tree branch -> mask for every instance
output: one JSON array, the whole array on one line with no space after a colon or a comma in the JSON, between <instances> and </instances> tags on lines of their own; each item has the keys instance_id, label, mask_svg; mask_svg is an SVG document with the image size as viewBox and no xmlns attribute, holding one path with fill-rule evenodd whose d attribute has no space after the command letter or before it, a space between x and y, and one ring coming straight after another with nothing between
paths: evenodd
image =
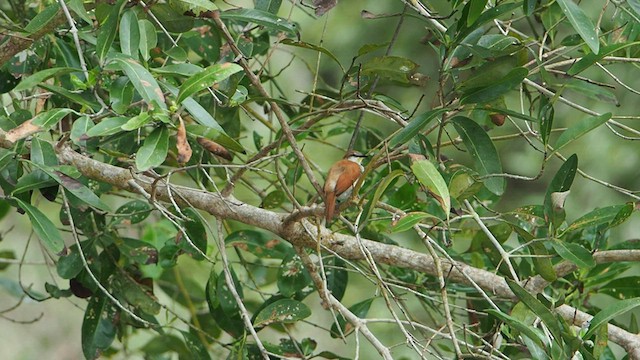
<instances>
[{"instance_id":1,"label":"tree branch","mask_svg":"<svg viewBox=\"0 0 640 360\"><path fill-rule=\"evenodd\" d=\"M302 222L286 222L288 214L273 212L244 203L231 196L225 197L218 194L180 186L172 186L171 192L178 205L188 205L208 212L217 217L239 221L271 232L280 236L295 246L316 248L319 241L330 250L347 259L356 260L364 259L364 255L360 249L355 237L350 235L334 233L324 227L308 226L306 230ZM132 179L148 192L154 192L157 200L167 201L171 198L165 183L155 183L153 179L141 175L134 177L129 170L106 164L79 154L68 147L60 147L58 151L58 157L61 162L73 165L86 177L107 183L128 191L135 191L128 182ZM377 263L411 269L432 275L438 274L432 256L401 247L377 242L365 239L359 239ZM482 288L494 295L512 301L518 300L508 286L504 278L491 272L473 267L463 263L441 259L442 267L451 269L446 280L471 285L469 278ZM636 347L640 350L640 337L609 324L609 336L610 340L624 347L630 354ZM640 251L604 252L593 254L597 262L629 260L639 260ZM573 313L580 311L563 304L561 315L569 321L574 321ZM527 287L531 291L538 292L544 288L536 275ZM562 273L573 271L572 265L561 263ZM527 280L523 280L522 284L527 284Z\"/></svg>"}]
</instances>

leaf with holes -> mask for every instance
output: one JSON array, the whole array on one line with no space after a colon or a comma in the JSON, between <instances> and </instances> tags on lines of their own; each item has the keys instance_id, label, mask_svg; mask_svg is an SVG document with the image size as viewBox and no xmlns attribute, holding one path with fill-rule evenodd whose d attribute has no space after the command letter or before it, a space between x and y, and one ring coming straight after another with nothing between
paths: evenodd
<instances>
[{"instance_id":1,"label":"leaf with holes","mask_svg":"<svg viewBox=\"0 0 640 360\"><path fill-rule=\"evenodd\" d=\"M255 327L260 327L267 326L274 323L282 323L286 324L293 323L311 316L311 311L309 307L303 303L299 301L291 299L281 299L270 304L263 308L256 316L253 322Z\"/></svg>"}]
</instances>

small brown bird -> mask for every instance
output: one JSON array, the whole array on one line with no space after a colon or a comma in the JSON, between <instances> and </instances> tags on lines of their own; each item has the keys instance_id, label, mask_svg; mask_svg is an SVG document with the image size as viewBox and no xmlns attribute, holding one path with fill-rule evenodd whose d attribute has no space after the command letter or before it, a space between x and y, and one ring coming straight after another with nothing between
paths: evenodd
<instances>
[{"instance_id":1,"label":"small brown bird","mask_svg":"<svg viewBox=\"0 0 640 360\"><path fill-rule=\"evenodd\" d=\"M325 216L327 225L333 219L335 210L336 199L342 201L349 198L353 192L353 188L364 171L364 167L361 164L362 159L367 156L355 151L349 151L342 160L335 163L330 169L326 178L324 187L325 203Z\"/></svg>"}]
</instances>

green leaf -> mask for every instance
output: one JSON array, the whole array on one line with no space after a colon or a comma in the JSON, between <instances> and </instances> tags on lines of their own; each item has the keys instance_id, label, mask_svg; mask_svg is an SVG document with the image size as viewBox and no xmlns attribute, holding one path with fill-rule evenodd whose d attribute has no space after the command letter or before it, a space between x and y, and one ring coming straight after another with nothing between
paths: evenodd
<instances>
[{"instance_id":1,"label":"green leaf","mask_svg":"<svg viewBox=\"0 0 640 360\"><path fill-rule=\"evenodd\" d=\"M218 297L218 301L221 308L226 314L230 315L238 313L239 315L239 308L238 304L229 287L226 281L224 272L220 272L218 276L216 286L216 290ZM243 295L242 286L238 280L236 275L234 271L230 268L233 285L237 292L241 301L243 299Z\"/></svg>"},{"instance_id":2,"label":"green leaf","mask_svg":"<svg viewBox=\"0 0 640 360\"><path fill-rule=\"evenodd\" d=\"M533 241L530 245L532 254L537 256L533 257L533 262L536 273L540 275L544 279L550 282L554 282L557 278L557 274L553 266L553 262L549 256L549 252L545 246L540 242ZM521 233L518 231L519 235ZM533 237L531 235L531 240Z\"/></svg>"},{"instance_id":3,"label":"green leaf","mask_svg":"<svg viewBox=\"0 0 640 360\"><path fill-rule=\"evenodd\" d=\"M599 326L604 325L614 318L623 314L639 306L640 306L640 298L636 298L632 299L623 300L619 301L606 307L595 315L590 322L589 329L583 338L588 338L597 330Z\"/></svg>"},{"instance_id":4,"label":"green leaf","mask_svg":"<svg viewBox=\"0 0 640 360\"><path fill-rule=\"evenodd\" d=\"M158 42L156 30L154 25L149 20L145 19L139 19L138 24L140 37L139 46L139 50L142 57L147 62L150 58L150 51L157 46Z\"/></svg>"},{"instance_id":5,"label":"green leaf","mask_svg":"<svg viewBox=\"0 0 640 360\"><path fill-rule=\"evenodd\" d=\"M105 22L100 26L96 44L96 54L101 64L104 63L104 59L110 49L113 42L116 36L118 23L121 11L126 3L126 0L119 0L112 8Z\"/></svg>"},{"instance_id":6,"label":"green leaf","mask_svg":"<svg viewBox=\"0 0 640 360\"><path fill-rule=\"evenodd\" d=\"M537 344L540 348L546 348L545 340L544 335L540 333L538 329L534 328L534 327L523 322L516 318L497 310L493 309L488 309L486 312L496 317L505 323L512 328L518 331L529 338Z\"/></svg>"},{"instance_id":7,"label":"green leaf","mask_svg":"<svg viewBox=\"0 0 640 360\"><path fill-rule=\"evenodd\" d=\"M240 144L225 133L221 132L216 129L207 127L202 125L194 124L190 124L186 126L186 131L190 134L197 136L201 136L211 140L221 145L227 149L233 151L244 153L245 151L241 144Z\"/></svg>"},{"instance_id":8,"label":"green leaf","mask_svg":"<svg viewBox=\"0 0 640 360\"><path fill-rule=\"evenodd\" d=\"M578 5L571 0L557 0L557 2L560 7L572 26L593 52L597 54L599 51L599 41L596 27Z\"/></svg>"},{"instance_id":9,"label":"green leaf","mask_svg":"<svg viewBox=\"0 0 640 360\"><path fill-rule=\"evenodd\" d=\"M584 229L584 228L603 224L611 222L620 212L622 210L630 206L633 208L633 204L629 204L625 205L615 205L597 209L583 216L576 220L564 230L566 232Z\"/></svg>"},{"instance_id":10,"label":"green leaf","mask_svg":"<svg viewBox=\"0 0 640 360\"><path fill-rule=\"evenodd\" d=\"M352 324L347 322L342 315L337 316L338 324L334 323L331 328L330 332L331 338L340 338L344 334L345 336L352 332L355 328ZM366 318L371 305L375 298L370 298L353 305L349 309L354 315L361 319ZM338 326L340 326L340 330L338 330Z\"/></svg>"},{"instance_id":11,"label":"green leaf","mask_svg":"<svg viewBox=\"0 0 640 360\"><path fill-rule=\"evenodd\" d=\"M124 124L121 127L122 130L127 131L137 130L145 125L149 122L153 120L149 113L145 111L131 118Z\"/></svg>"},{"instance_id":12,"label":"green leaf","mask_svg":"<svg viewBox=\"0 0 640 360\"><path fill-rule=\"evenodd\" d=\"M584 56L578 61L573 64L567 71L567 75L572 76L576 75L590 67L607 56L622 49L640 44L640 42L632 42L628 43L617 43L608 45L604 47L598 52L592 52Z\"/></svg>"},{"instance_id":13,"label":"green leaf","mask_svg":"<svg viewBox=\"0 0 640 360\"><path fill-rule=\"evenodd\" d=\"M17 86L12 90L17 91L21 91L31 89L41 84L46 80L54 76L59 75L63 75L68 74L74 72L80 71L81 70L69 67L56 67L39 71L27 77L23 78Z\"/></svg>"},{"instance_id":14,"label":"green leaf","mask_svg":"<svg viewBox=\"0 0 640 360\"><path fill-rule=\"evenodd\" d=\"M556 317L549 308L548 308L525 289L513 280L506 278L507 283L516 296L546 324L554 339L553 340L559 344L562 342L561 332L561 327Z\"/></svg>"},{"instance_id":15,"label":"green leaf","mask_svg":"<svg viewBox=\"0 0 640 360\"><path fill-rule=\"evenodd\" d=\"M36 234L43 242L49 251L56 254L61 252L64 248L64 242L59 231L55 226L41 211L29 204L17 198L13 198L23 210L27 213L34 231Z\"/></svg>"},{"instance_id":16,"label":"green leaf","mask_svg":"<svg viewBox=\"0 0 640 360\"><path fill-rule=\"evenodd\" d=\"M33 138L31 144L30 160L34 163L39 165L48 166L54 166L58 165L57 156L52 144L46 141L42 140L38 138Z\"/></svg>"},{"instance_id":17,"label":"green leaf","mask_svg":"<svg viewBox=\"0 0 640 360\"><path fill-rule=\"evenodd\" d=\"M362 64L362 69L361 71L362 75L375 75L404 84L410 84L410 76L415 73L419 65L407 58L395 56L382 56L380 57L376 57Z\"/></svg>"},{"instance_id":18,"label":"green leaf","mask_svg":"<svg viewBox=\"0 0 640 360\"><path fill-rule=\"evenodd\" d=\"M631 298L635 298L640 297L640 276L625 276L627 277L617 278L603 286L598 289L598 293L606 294L621 300Z\"/></svg>"},{"instance_id":19,"label":"green leaf","mask_svg":"<svg viewBox=\"0 0 640 360\"><path fill-rule=\"evenodd\" d=\"M118 133L122 131L122 127L129 119L125 117L112 117L108 118L104 118L101 122L90 128L86 132L87 137L99 137L111 135Z\"/></svg>"},{"instance_id":20,"label":"green leaf","mask_svg":"<svg viewBox=\"0 0 640 360\"><path fill-rule=\"evenodd\" d=\"M48 6L43 10L37 13L37 15L25 26L24 30L27 32L32 34L42 29L50 22L54 19L60 10L60 6L57 2Z\"/></svg>"},{"instance_id":21,"label":"green leaf","mask_svg":"<svg viewBox=\"0 0 640 360\"><path fill-rule=\"evenodd\" d=\"M111 211L110 207L100 200L98 196L86 186L77 180L59 171L52 171L48 169L41 168L68 191L77 197L77 198L93 207L107 212Z\"/></svg>"},{"instance_id":22,"label":"green leaf","mask_svg":"<svg viewBox=\"0 0 640 360\"><path fill-rule=\"evenodd\" d=\"M516 67L509 72L506 76L493 82L491 85L478 88L472 88L466 91L465 92L461 99L461 104L482 103L486 103L494 100L505 94L521 84L528 74L528 70L523 67Z\"/></svg>"},{"instance_id":23,"label":"green leaf","mask_svg":"<svg viewBox=\"0 0 640 360\"><path fill-rule=\"evenodd\" d=\"M192 76L182 84L176 101L179 104L188 97L202 90L228 78L230 76L242 70L242 67L233 63L224 63L222 64L215 64L208 67L201 72Z\"/></svg>"},{"instance_id":24,"label":"green leaf","mask_svg":"<svg viewBox=\"0 0 640 360\"><path fill-rule=\"evenodd\" d=\"M311 311L309 307L303 303L299 301L291 299L280 299L268 305L257 314L253 322L255 327L261 327L269 325L273 323L293 323L308 317L311 315Z\"/></svg>"},{"instance_id":25,"label":"green leaf","mask_svg":"<svg viewBox=\"0 0 640 360\"><path fill-rule=\"evenodd\" d=\"M11 193L11 195L15 196L24 192L33 190L38 189L43 189L55 185L56 183L54 180L38 171L29 173L20 177Z\"/></svg>"},{"instance_id":26,"label":"green leaf","mask_svg":"<svg viewBox=\"0 0 640 360\"><path fill-rule=\"evenodd\" d=\"M281 206L287 198L283 190L274 190L265 196L260 206L265 209L275 209Z\"/></svg>"},{"instance_id":27,"label":"green leaf","mask_svg":"<svg viewBox=\"0 0 640 360\"><path fill-rule=\"evenodd\" d=\"M277 279L277 285L281 294L286 297L291 297L298 293L307 289L311 291L312 280L310 275L299 256L295 253L291 253L287 257L283 259L278 270Z\"/></svg>"},{"instance_id":28,"label":"green leaf","mask_svg":"<svg viewBox=\"0 0 640 360\"><path fill-rule=\"evenodd\" d=\"M488 135L479 125L469 118L459 116L452 119L452 123L461 137L466 148L474 160L475 167L479 174L483 176L502 173L502 168L498 154L496 149ZM488 177L483 180L488 190L497 195L501 195L504 191L506 183L503 177Z\"/></svg>"},{"instance_id":29,"label":"green leaf","mask_svg":"<svg viewBox=\"0 0 640 360\"><path fill-rule=\"evenodd\" d=\"M66 98L73 102L95 111L99 110L100 106L97 102L85 95L85 93L78 93L70 91L62 87L45 83L38 84L38 86L48 91Z\"/></svg>"},{"instance_id":30,"label":"green leaf","mask_svg":"<svg viewBox=\"0 0 640 360\"><path fill-rule=\"evenodd\" d=\"M219 14L221 19L245 22L254 23L273 30L290 33L292 35L296 35L298 32L298 26L294 23L265 11L247 8L241 8L237 9L233 9L224 11ZM244 54L248 56L250 54Z\"/></svg>"},{"instance_id":31,"label":"green leaf","mask_svg":"<svg viewBox=\"0 0 640 360\"><path fill-rule=\"evenodd\" d=\"M169 33L187 33L194 27L195 19L191 16L184 15L184 11L180 12L173 8L171 5L162 3L154 3L151 8L156 18ZM210 1L206 1L212 6L215 7ZM201 34L193 34L199 37ZM169 3L173 3L170 0Z\"/></svg>"},{"instance_id":32,"label":"green leaf","mask_svg":"<svg viewBox=\"0 0 640 360\"><path fill-rule=\"evenodd\" d=\"M75 13L83 19L86 23L91 24L92 20L89 16L85 8L84 7L82 0L71 0L67 2L67 6Z\"/></svg>"},{"instance_id":33,"label":"green leaf","mask_svg":"<svg viewBox=\"0 0 640 360\"><path fill-rule=\"evenodd\" d=\"M96 295L91 298L86 308L81 331L83 353L86 359L95 359L99 357L104 350L108 349L115 337L116 333L116 328L114 324L115 319L108 318L108 314L110 306L110 301L106 296L100 295Z\"/></svg>"},{"instance_id":34,"label":"green leaf","mask_svg":"<svg viewBox=\"0 0 640 360\"><path fill-rule=\"evenodd\" d=\"M590 268L595 266L596 264L591 253L586 249L580 245L558 240L555 240L550 243L554 249L562 258L571 262L578 266L580 268Z\"/></svg>"},{"instance_id":35,"label":"green leaf","mask_svg":"<svg viewBox=\"0 0 640 360\"><path fill-rule=\"evenodd\" d=\"M132 279L123 275L122 277L115 277L111 284L118 294L124 298L128 304L147 314L156 315L160 312L161 306L156 298L150 293L150 289L136 282Z\"/></svg>"},{"instance_id":36,"label":"green leaf","mask_svg":"<svg viewBox=\"0 0 640 360\"><path fill-rule=\"evenodd\" d=\"M581 121L565 130L558 138L555 144L555 150L553 151L558 151L562 148L578 138L584 135L590 131L598 127L606 122L611 118L612 114L610 113L606 113L599 116L594 117L590 117L586 119Z\"/></svg>"},{"instance_id":37,"label":"green leaf","mask_svg":"<svg viewBox=\"0 0 640 360\"><path fill-rule=\"evenodd\" d=\"M135 11L128 9L123 14L119 28L119 36L120 46L122 53L129 56L136 57L137 55L140 44L140 30L138 24L138 19Z\"/></svg>"},{"instance_id":38,"label":"green leaf","mask_svg":"<svg viewBox=\"0 0 640 360\"><path fill-rule=\"evenodd\" d=\"M256 0L255 3L255 9L259 10L266 11L273 14L277 14L280 8L282 0Z\"/></svg>"},{"instance_id":39,"label":"green leaf","mask_svg":"<svg viewBox=\"0 0 640 360\"><path fill-rule=\"evenodd\" d=\"M241 230L229 234L225 240L225 244L233 246L244 251L250 252L259 258L271 258L282 259L293 253L293 249L287 242L268 235L264 233L252 230Z\"/></svg>"},{"instance_id":40,"label":"green leaf","mask_svg":"<svg viewBox=\"0 0 640 360\"><path fill-rule=\"evenodd\" d=\"M183 249L197 260L203 260L204 258L201 253L207 254L207 244L208 242L206 228L202 222L202 218L196 210L192 208L187 208L182 210L183 214L187 217L183 224L187 234L193 245L189 244L186 239L181 243ZM193 248L194 245L197 249L197 250Z\"/></svg>"},{"instance_id":41,"label":"green leaf","mask_svg":"<svg viewBox=\"0 0 640 360\"><path fill-rule=\"evenodd\" d=\"M540 108L538 116L540 123L540 134L545 148L548 143L549 139L553 126L553 122L555 113L554 110L553 103L550 102L548 98L543 96L540 100Z\"/></svg>"},{"instance_id":42,"label":"green leaf","mask_svg":"<svg viewBox=\"0 0 640 360\"><path fill-rule=\"evenodd\" d=\"M578 159L576 154L574 154L570 157L569 157L556 173L548 187L545 195L544 204L544 216L547 221L550 221L553 217L554 212L555 212L552 199L552 194L565 192L569 191L574 178L577 171Z\"/></svg>"},{"instance_id":43,"label":"green leaf","mask_svg":"<svg viewBox=\"0 0 640 360\"><path fill-rule=\"evenodd\" d=\"M636 14L636 15L640 16L640 0L627 0L627 4L631 7Z\"/></svg>"},{"instance_id":44,"label":"green leaf","mask_svg":"<svg viewBox=\"0 0 640 360\"><path fill-rule=\"evenodd\" d=\"M150 214L153 209L151 205L148 201L138 200L135 200L128 202L118 208L115 213L119 217L115 217L115 221L120 222L124 222L128 224L136 224L141 222L147 218Z\"/></svg>"},{"instance_id":45,"label":"green leaf","mask_svg":"<svg viewBox=\"0 0 640 360\"><path fill-rule=\"evenodd\" d=\"M468 12L467 14L466 25L469 26L473 25L474 23L480 16L484 10L488 0L470 0L468 4L469 4Z\"/></svg>"},{"instance_id":46,"label":"green leaf","mask_svg":"<svg viewBox=\"0 0 640 360\"><path fill-rule=\"evenodd\" d=\"M286 45L313 50L322 53L326 55L334 61L340 68L343 74L346 72L344 68L337 57L331 52L327 49L323 47L301 41L295 41L291 39L285 39L280 42Z\"/></svg>"},{"instance_id":47,"label":"green leaf","mask_svg":"<svg viewBox=\"0 0 640 360\"><path fill-rule=\"evenodd\" d=\"M123 56L117 56L112 59L112 64L124 72L131 82L137 91L147 103L149 107L153 107L158 106L162 109L166 109L165 99L163 93L155 79L147 70L136 61L134 59Z\"/></svg>"},{"instance_id":48,"label":"green leaf","mask_svg":"<svg viewBox=\"0 0 640 360\"><path fill-rule=\"evenodd\" d=\"M169 132L165 125L156 129L147 136L143 144L137 152L135 161L137 169L140 171L144 171L161 165L165 160L168 152L169 140Z\"/></svg>"},{"instance_id":49,"label":"green leaf","mask_svg":"<svg viewBox=\"0 0 640 360\"><path fill-rule=\"evenodd\" d=\"M616 215L613 220L609 223L608 228L610 229L619 225L625 222L632 214L635 210L636 206L633 202L628 202L630 203L625 204Z\"/></svg>"},{"instance_id":50,"label":"green leaf","mask_svg":"<svg viewBox=\"0 0 640 360\"><path fill-rule=\"evenodd\" d=\"M397 169L385 176L385 177L376 187L375 191L365 206L363 211L363 215L360 220L361 224L365 224L371 216L378 202L389 186L395 179L399 177L404 175L404 171Z\"/></svg>"},{"instance_id":51,"label":"green leaf","mask_svg":"<svg viewBox=\"0 0 640 360\"><path fill-rule=\"evenodd\" d=\"M73 111L72 109L62 108L56 108L41 113L36 116L32 121L33 125L39 126L45 129L49 129L56 125L60 120Z\"/></svg>"},{"instance_id":52,"label":"green leaf","mask_svg":"<svg viewBox=\"0 0 640 360\"><path fill-rule=\"evenodd\" d=\"M193 117L195 121L202 125L201 130L203 132L209 129L216 131L228 137L225 131L206 109L191 97L188 97L183 100L182 104ZM166 82L161 82L162 86L166 88L172 95L177 96L179 91L179 89ZM242 149L241 144L236 145Z\"/></svg>"},{"instance_id":53,"label":"green leaf","mask_svg":"<svg viewBox=\"0 0 640 360\"><path fill-rule=\"evenodd\" d=\"M427 213L421 212L412 212L408 213L402 217L392 226L391 231L393 233L406 231L411 229L415 225L419 223L426 218L434 218L438 222L441 220L433 215Z\"/></svg>"},{"instance_id":54,"label":"green leaf","mask_svg":"<svg viewBox=\"0 0 640 360\"><path fill-rule=\"evenodd\" d=\"M176 0L168 2L173 6L174 6L183 12L185 12L188 10L193 10L194 13L198 14L203 11L214 11L218 10L217 6L210 0Z\"/></svg>"},{"instance_id":55,"label":"green leaf","mask_svg":"<svg viewBox=\"0 0 640 360\"><path fill-rule=\"evenodd\" d=\"M70 138L74 144L78 145L83 147L86 146L86 141L88 136L86 134L89 128L95 126L91 119L87 116L81 116L80 118L76 119L73 123L70 133Z\"/></svg>"},{"instance_id":56,"label":"green leaf","mask_svg":"<svg viewBox=\"0 0 640 360\"><path fill-rule=\"evenodd\" d=\"M418 180L440 204L448 220L451 207L451 201L448 187L442 176L433 163L427 160L414 161L410 168Z\"/></svg>"},{"instance_id":57,"label":"green leaf","mask_svg":"<svg viewBox=\"0 0 640 360\"><path fill-rule=\"evenodd\" d=\"M466 23L462 22L463 28L456 34L454 43L458 44L464 42L465 38L470 34L475 31L485 32L480 26L495 19L499 17L504 14L509 13L521 6L521 2L516 2L514 3L504 3L497 6L491 8L483 12L471 26L465 26Z\"/></svg>"},{"instance_id":58,"label":"green leaf","mask_svg":"<svg viewBox=\"0 0 640 360\"><path fill-rule=\"evenodd\" d=\"M389 142L389 147L393 149L397 146L404 144L410 140L428 124L435 118L448 110L443 108L441 109L434 109L416 116L413 120L409 122L407 126L402 129L393 136Z\"/></svg>"},{"instance_id":59,"label":"green leaf","mask_svg":"<svg viewBox=\"0 0 640 360\"><path fill-rule=\"evenodd\" d=\"M211 359L206 347L202 342L201 338L193 334L185 331L181 331L184 338L186 347L190 354L189 358L196 360L207 360Z\"/></svg>"},{"instance_id":60,"label":"green leaf","mask_svg":"<svg viewBox=\"0 0 640 360\"><path fill-rule=\"evenodd\" d=\"M77 245L72 245L69 249L68 253L64 256L60 256L56 265L57 274L64 279L71 279L75 277L84 269L84 265L80 254Z\"/></svg>"},{"instance_id":61,"label":"green leaf","mask_svg":"<svg viewBox=\"0 0 640 360\"><path fill-rule=\"evenodd\" d=\"M573 79L564 84L565 89L570 91L574 93L597 101L615 105L616 106L620 106L620 103L615 94L612 90L605 87L599 84L594 84L577 79Z\"/></svg>"},{"instance_id":62,"label":"green leaf","mask_svg":"<svg viewBox=\"0 0 640 360\"><path fill-rule=\"evenodd\" d=\"M150 70L156 73L163 74L180 75L189 77L203 71L203 67L189 63L182 63L180 64L172 64L161 67L155 68L151 68Z\"/></svg>"}]
</instances>

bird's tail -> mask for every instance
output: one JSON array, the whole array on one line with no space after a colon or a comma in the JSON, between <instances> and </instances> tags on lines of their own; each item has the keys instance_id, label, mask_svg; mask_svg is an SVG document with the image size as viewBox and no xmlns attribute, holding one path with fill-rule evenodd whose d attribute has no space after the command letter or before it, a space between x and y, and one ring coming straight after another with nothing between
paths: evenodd
<instances>
[{"instance_id":1,"label":"bird's tail","mask_svg":"<svg viewBox=\"0 0 640 360\"><path fill-rule=\"evenodd\" d=\"M326 224L328 225L332 220L334 215L336 198L335 193L331 192L326 194L325 205L325 214Z\"/></svg>"}]
</instances>

